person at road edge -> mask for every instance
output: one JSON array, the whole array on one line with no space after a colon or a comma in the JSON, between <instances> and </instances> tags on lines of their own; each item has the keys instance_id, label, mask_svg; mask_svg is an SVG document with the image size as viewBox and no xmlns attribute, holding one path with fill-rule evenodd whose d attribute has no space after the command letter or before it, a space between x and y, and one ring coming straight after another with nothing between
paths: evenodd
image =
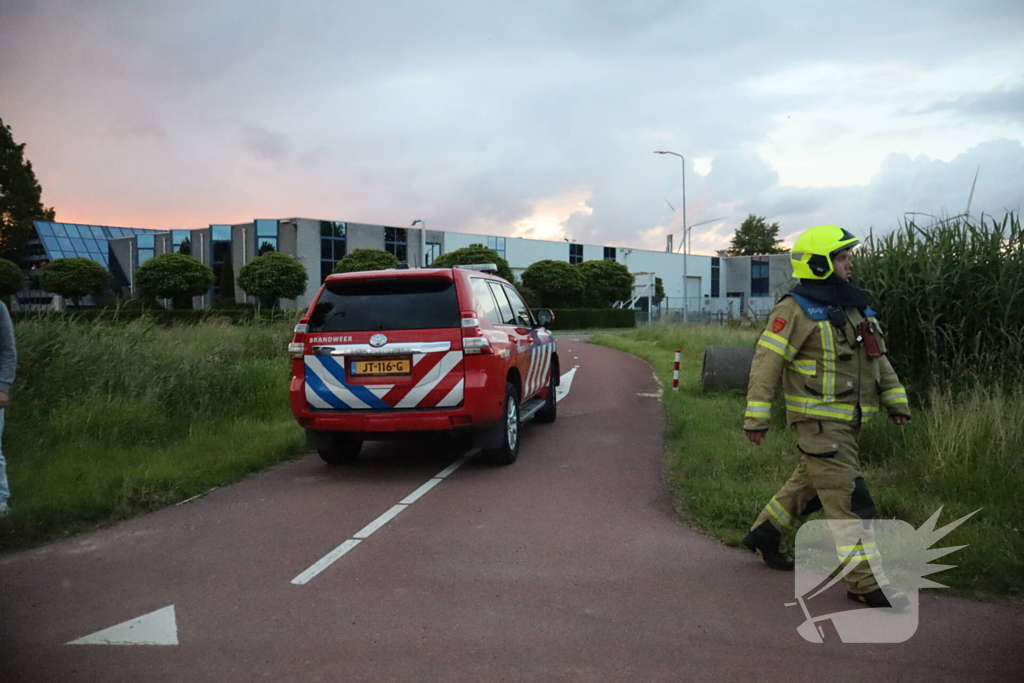
<instances>
[{"instance_id":1,"label":"person at road edge","mask_svg":"<svg viewBox=\"0 0 1024 683\"><path fill-rule=\"evenodd\" d=\"M862 426L884 408L893 422L901 427L911 419L906 392L886 355L887 347L868 294L853 283L851 252L860 241L840 226L822 225L805 230L796 241L791 256L793 274L801 282L774 307L758 343L750 371L744 425L746 439L760 446L770 426L772 395L781 378L787 409L787 424L796 431L800 462L790 478L761 511L742 544L762 557L770 568L792 571L795 561L784 549L783 531L795 532L808 515L821 509L828 520L836 520L832 528L849 598L873 607L904 608L909 602L903 593L888 586L880 565L870 523L876 509L858 461L859 439Z\"/></svg>"}]
</instances>

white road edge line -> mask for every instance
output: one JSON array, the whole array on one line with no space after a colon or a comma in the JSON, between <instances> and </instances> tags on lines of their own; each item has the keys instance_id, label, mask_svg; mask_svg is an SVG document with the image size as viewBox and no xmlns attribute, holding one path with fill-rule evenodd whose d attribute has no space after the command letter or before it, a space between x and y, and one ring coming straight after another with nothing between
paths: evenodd
<instances>
[{"instance_id":1,"label":"white road edge line","mask_svg":"<svg viewBox=\"0 0 1024 683\"><path fill-rule=\"evenodd\" d=\"M391 520L461 466L470 458L474 456L479 450L474 448L444 469L397 504L355 534L352 538L347 540L315 563L291 581L292 585L303 585L307 583Z\"/></svg>"}]
</instances>

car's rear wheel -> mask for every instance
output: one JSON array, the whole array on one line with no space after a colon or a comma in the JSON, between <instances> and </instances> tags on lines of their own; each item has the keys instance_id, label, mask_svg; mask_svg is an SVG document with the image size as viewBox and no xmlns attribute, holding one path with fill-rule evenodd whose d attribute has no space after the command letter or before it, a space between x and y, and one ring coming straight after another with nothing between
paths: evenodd
<instances>
[{"instance_id":1,"label":"car's rear wheel","mask_svg":"<svg viewBox=\"0 0 1024 683\"><path fill-rule=\"evenodd\" d=\"M544 405L536 414L534 419L538 422L543 423L550 423L555 421L557 417L557 367L552 363L550 371L550 377L548 385L548 391Z\"/></svg>"},{"instance_id":2,"label":"car's rear wheel","mask_svg":"<svg viewBox=\"0 0 1024 683\"><path fill-rule=\"evenodd\" d=\"M483 455L488 462L498 465L510 465L518 458L520 427L519 396L515 385L507 382L504 404L503 420L501 424L502 437L501 446L484 451Z\"/></svg>"},{"instance_id":3,"label":"car's rear wheel","mask_svg":"<svg viewBox=\"0 0 1024 683\"><path fill-rule=\"evenodd\" d=\"M323 461L329 465L340 465L353 462L357 459L363 443L363 439L358 437L346 434L337 434L333 436L332 442L328 448L318 449L319 456Z\"/></svg>"}]
</instances>

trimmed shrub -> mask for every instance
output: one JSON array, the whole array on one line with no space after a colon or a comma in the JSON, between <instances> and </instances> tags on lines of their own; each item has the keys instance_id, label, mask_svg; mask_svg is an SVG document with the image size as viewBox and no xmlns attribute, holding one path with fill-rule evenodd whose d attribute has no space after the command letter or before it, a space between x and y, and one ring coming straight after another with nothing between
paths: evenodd
<instances>
[{"instance_id":1,"label":"trimmed shrub","mask_svg":"<svg viewBox=\"0 0 1024 683\"><path fill-rule=\"evenodd\" d=\"M288 255L277 252L269 252L257 257L240 269L237 284L248 294L259 298L261 307L273 308L278 298L294 299L303 294L306 288L308 278L305 268L297 261Z\"/></svg>"},{"instance_id":2,"label":"trimmed shrub","mask_svg":"<svg viewBox=\"0 0 1024 683\"><path fill-rule=\"evenodd\" d=\"M135 281L147 298L170 298L174 300L176 308L191 308L191 298L206 293L215 282L215 277L212 269L191 256L179 253L168 253L150 258L135 272Z\"/></svg>"},{"instance_id":3,"label":"trimmed shrub","mask_svg":"<svg viewBox=\"0 0 1024 683\"><path fill-rule=\"evenodd\" d=\"M110 283L110 272L97 262L85 257L58 258L41 269L40 284L43 290L55 293L67 299L78 301L87 296L98 293Z\"/></svg>"},{"instance_id":4,"label":"trimmed shrub","mask_svg":"<svg viewBox=\"0 0 1024 683\"><path fill-rule=\"evenodd\" d=\"M342 258L335 267L333 273L342 273L368 271L383 270L397 267L400 263L399 259L389 252L377 249L356 249Z\"/></svg>"},{"instance_id":5,"label":"trimmed shrub","mask_svg":"<svg viewBox=\"0 0 1024 683\"><path fill-rule=\"evenodd\" d=\"M0 297L8 297L13 295L20 291L23 285L24 279L21 269L18 265L6 259L0 259Z\"/></svg>"},{"instance_id":6,"label":"trimmed shrub","mask_svg":"<svg viewBox=\"0 0 1024 683\"><path fill-rule=\"evenodd\" d=\"M497 266L496 274L511 283L515 280L514 275L506 259L502 258L497 252L480 244L471 244L470 246L440 255L434 261L432 265L439 267L448 267L458 265L493 263Z\"/></svg>"},{"instance_id":7,"label":"trimmed shrub","mask_svg":"<svg viewBox=\"0 0 1024 683\"><path fill-rule=\"evenodd\" d=\"M594 260L581 263L574 266L583 274L585 281L585 288L583 294L583 304L588 307L596 308L607 307L617 302L630 299L633 295L635 277L625 265L609 260Z\"/></svg>"},{"instance_id":8,"label":"trimmed shrub","mask_svg":"<svg viewBox=\"0 0 1024 683\"><path fill-rule=\"evenodd\" d=\"M542 307L561 307L570 308L579 306L585 285L584 277L580 270L566 262L553 260L542 260L532 264L523 272L522 279L524 285L530 290Z\"/></svg>"}]
</instances>

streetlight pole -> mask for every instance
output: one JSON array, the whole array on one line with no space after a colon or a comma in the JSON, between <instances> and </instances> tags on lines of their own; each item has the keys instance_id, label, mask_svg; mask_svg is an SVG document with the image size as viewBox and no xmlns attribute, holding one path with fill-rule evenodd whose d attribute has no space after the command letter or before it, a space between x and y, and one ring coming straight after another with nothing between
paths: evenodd
<instances>
[{"instance_id":1,"label":"streetlight pole","mask_svg":"<svg viewBox=\"0 0 1024 683\"><path fill-rule=\"evenodd\" d=\"M427 263L426 262L426 225L424 220L420 219L417 219L412 222L411 227L415 227L417 224L421 224L420 233L420 245L421 255L419 264L417 267L421 268L426 267Z\"/></svg>"},{"instance_id":2,"label":"streetlight pole","mask_svg":"<svg viewBox=\"0 0 1024 683\"><path fill-rule=\"evenodd\" d=\"M681 154L670 151L654 151L654 153L663 155L667 154L679 157L681 161L682 176L682 190L683 202L682 206L683 218L684 272L683 292L684 296L683 309L683 319L684 323L688 322L687 298L688 292L688 277L687 264L689 252L686 212L685 179L685 158Z\"/></svg>"}]
</instances>

